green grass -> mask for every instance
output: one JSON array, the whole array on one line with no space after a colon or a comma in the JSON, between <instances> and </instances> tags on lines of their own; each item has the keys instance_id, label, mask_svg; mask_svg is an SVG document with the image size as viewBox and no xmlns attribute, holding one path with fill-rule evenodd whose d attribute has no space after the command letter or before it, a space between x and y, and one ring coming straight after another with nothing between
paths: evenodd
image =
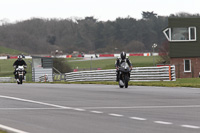
<instances>
[{"instance_id":1,"label":"green grass","mask_svg":"<svg viewBox=\"0 0 200 133\"><path fill-rule=\"evenodd\" d=\"M200 88L200 78L184 78L182 79L176 79L176 81L162 81L146 82L130 82L130 85L145 86L155 86L170 87L189 87Z\"/></svg>"},{"instance_id":2,"label":"green grass","mask_svg":"<svg viewBox=\"0 0 200 133\"><path fill-rule=\"evenodd\" d=\"M138 82L131 81L129 82L129 86L152 86L169 87L187 87L200 88L200 78L186 78L182 79L178 79L175 81L162 81L146 82L142 82L136 81ZM82 81L83 82L55 82L53 83L68 84L98 84L113 85L117 85L118 87L118 82L110 81L105 81L107 82L103 81L99 82L98 80L98 82L94 81L88 82L90 81L86 82Z\"/></svg>"},{"instance_id":3,"label":"green grass","mask_svg":"<svg viewBox=\"0 0 200 133\"><path fill-rule=\"evenodd\" d=\"M80 61L73 61L72 63L72 60L68 61L69 65L73 68L71 69L90 69L90 67L94 68L97 69L95 68L108 69L113 69L115 68L115 64L116 58L111 59L97 60ZM131 60L131 61L134 67L138 67L153 66L153 57L149 56L150 57L138 56L132 56L128 58ZM159 57L157 56L155 57L154 57L155 59L155 63L157 59L158 60Z\"/></svg>"},{"instance_id":4,"label":"green grass","mask_svg":"<svg viewBox=\"0 0 200 133\"><path fill-rule=\"evenodd\" d=\"M8 48L1 46L0 47L0 54L8 55L6 54L11 55L16 55L23 54L21 53L28 54L21 51L13 49Z\"/></svg>"},{"instance_id":5,"label":"green grass","mask_svg":"<svg viewBox=\"0 0 200 133\"><path fill-rule=\"evenodd\" d=\"M0 133L8 133L8 132L1 130L0 129Z\"/></svg>"},{"instance_id":6,"label":"green grass","mask_svg":"<svg viewBox=\"0 0 200 133\"><path fill-rule=\"evenodd\" d=\"M14 77L13 72L14 72L13 63L14 63L16 59L9 59L7 60L0 60L0 77ZM27 70L26 68L27 73L26 75L27 81L31 81L32 79L32 75L31 68L32 70L31 66L32 60L28 59L25 59L25 60L27 64Z\"/></svg>"},{"instance_id":7,"label":"green grass","mask_svg":"<svg viewBox=\"0 0 200 133\"><path fill-rule=\"evenodd\" d=\"M13 71L14 71L14 69L12 65L13 64L15 60L11 59L13 60L9 59L11 60L0 60L0 77L10 77L11 76Z\"/></svg>"}]
</instances>

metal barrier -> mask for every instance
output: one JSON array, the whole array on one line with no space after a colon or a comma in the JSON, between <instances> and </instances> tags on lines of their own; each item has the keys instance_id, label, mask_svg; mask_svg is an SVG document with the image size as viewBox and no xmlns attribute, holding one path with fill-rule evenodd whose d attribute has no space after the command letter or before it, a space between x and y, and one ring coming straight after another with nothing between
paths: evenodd
<instances>
[{"instance_id":1,"label":"metal barrier","mask_svg":"<svg viewBox=\"0 0 200 133\"><path fill-rule=\"evenodd\" d=\"M152 67L135 67L131 72L130 82L131 81L176 81L175 68L175 67L173 64L172 66L168 66ZM116 79L116 70L114 69L111 69L107 70L101 70L85 71L75 72L65 73L66 81L72 82L81 81L115 81Z\"/></svg>"},{"instance_id":2,"label":"metal barrier","mask_svg":"<svg viewBox=\"0 0 200 133\"><path fill-rule=\"evenodd\" d=\"M53 81L53 73L52 75L53 71L52 73L52 68L32 68L32 81L36 82L40 82L39 81L41 82L40 77L41 79L45 74L48 75L48 81L51 82Z\"/></svg>"},{"instance_id":3,"label":"metal barrier","mask_svg":"<svg viewBox=\"0 0 200 133\"><path fill-rule=\"evenodd\" d=\"M15 79L12 77L0 77L0 82L14 82Z\"/></svg>"}]
</instances>

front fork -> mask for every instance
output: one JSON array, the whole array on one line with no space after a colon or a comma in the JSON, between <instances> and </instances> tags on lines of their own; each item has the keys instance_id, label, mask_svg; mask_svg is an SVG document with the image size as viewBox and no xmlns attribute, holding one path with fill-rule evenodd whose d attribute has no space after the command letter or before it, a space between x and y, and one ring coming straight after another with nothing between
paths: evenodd
<instances>
[{"instance_id":1,"label":"front fork","mask_svg":"<svg viewBox=\"0 0 200 133\"><path fill-rule=\"evenodd\" d=\"M130 79L130 72L125 74L122 74L120 71L119 73L119 79L123 81L124 83L125 79L125 76L129 77L128 78L128 82Z\"/></svg>"}]
</instances>

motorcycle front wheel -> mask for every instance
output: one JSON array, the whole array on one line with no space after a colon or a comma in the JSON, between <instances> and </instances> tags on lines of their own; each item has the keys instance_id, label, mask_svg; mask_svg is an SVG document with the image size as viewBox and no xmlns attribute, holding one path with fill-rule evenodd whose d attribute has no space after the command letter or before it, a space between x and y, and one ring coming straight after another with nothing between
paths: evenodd
<instances>
[{"instance_id":1,"label":"motorcycle front wheel","mask_svg":"<svg viewBox=\"0 0 200 133\"><path fill-rule=\"evenodd\" d=\"M128 83L129 79L128 75L125 75L124 80L125 88L128 88Z\"/></svg>"},{"instance_id":2,"label":"motorcycle front wheel","mask_svg":"<svg viewBox=\"0 0 200 133\"><path fill-rule=\"evenodd\" d=\"M120 88L123 88L124 86L119 85Z\"/></svg>"},{"instance_id":3,"label":"motorcycle front wheel","mask_svg":"<svg viewBox=\"0 0 200 133\"><path fill-rule=\"evenodd\" d=\"M120 83L124 81L120 80L119 81L119 87L122 88L124 87L124 83Z\"/></svg>"},{"instance_id":4,"label":"motorcycle front wheel","mask_svg":"<svg viewBox=\"0 0 200 133\"><path fill-rule=\"evenodd\" d=\"M18 84L22 84L23 82L23 76L19 76L19 79Z\"/></svg>"}]
</instances>

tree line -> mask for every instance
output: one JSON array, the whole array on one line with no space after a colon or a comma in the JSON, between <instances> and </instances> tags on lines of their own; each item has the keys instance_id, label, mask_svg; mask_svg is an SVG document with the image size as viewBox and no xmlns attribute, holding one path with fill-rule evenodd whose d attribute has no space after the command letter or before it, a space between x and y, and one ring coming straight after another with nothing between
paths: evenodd
<instances>
[{"instance_id":1,"label":"tree line","mask_svg":"<svg viewBox=\"0 0 200 133\"><path fill-rule=\"evenodd\" d=\"M63 53L72 53L73 51L77 51L87 53L114 53L122 51L131 52L147 52L152 51L152 46L155 42L160 48L166 39L161 31L167 27L168 21L168 16L160 16L153 12L142 12L142 19L138 20L129 16L125 18L118 18L114 21L99 21L92 16L86 17L83 19L50 19L34 18L27 20L14 23L3 23L0 27L0 45L26 52L32 54L49 54L53 51L58 50L63 51ZM199 14L180 13L170 15L169 17L199 17Z\"/></svg>"}]
</instances>

